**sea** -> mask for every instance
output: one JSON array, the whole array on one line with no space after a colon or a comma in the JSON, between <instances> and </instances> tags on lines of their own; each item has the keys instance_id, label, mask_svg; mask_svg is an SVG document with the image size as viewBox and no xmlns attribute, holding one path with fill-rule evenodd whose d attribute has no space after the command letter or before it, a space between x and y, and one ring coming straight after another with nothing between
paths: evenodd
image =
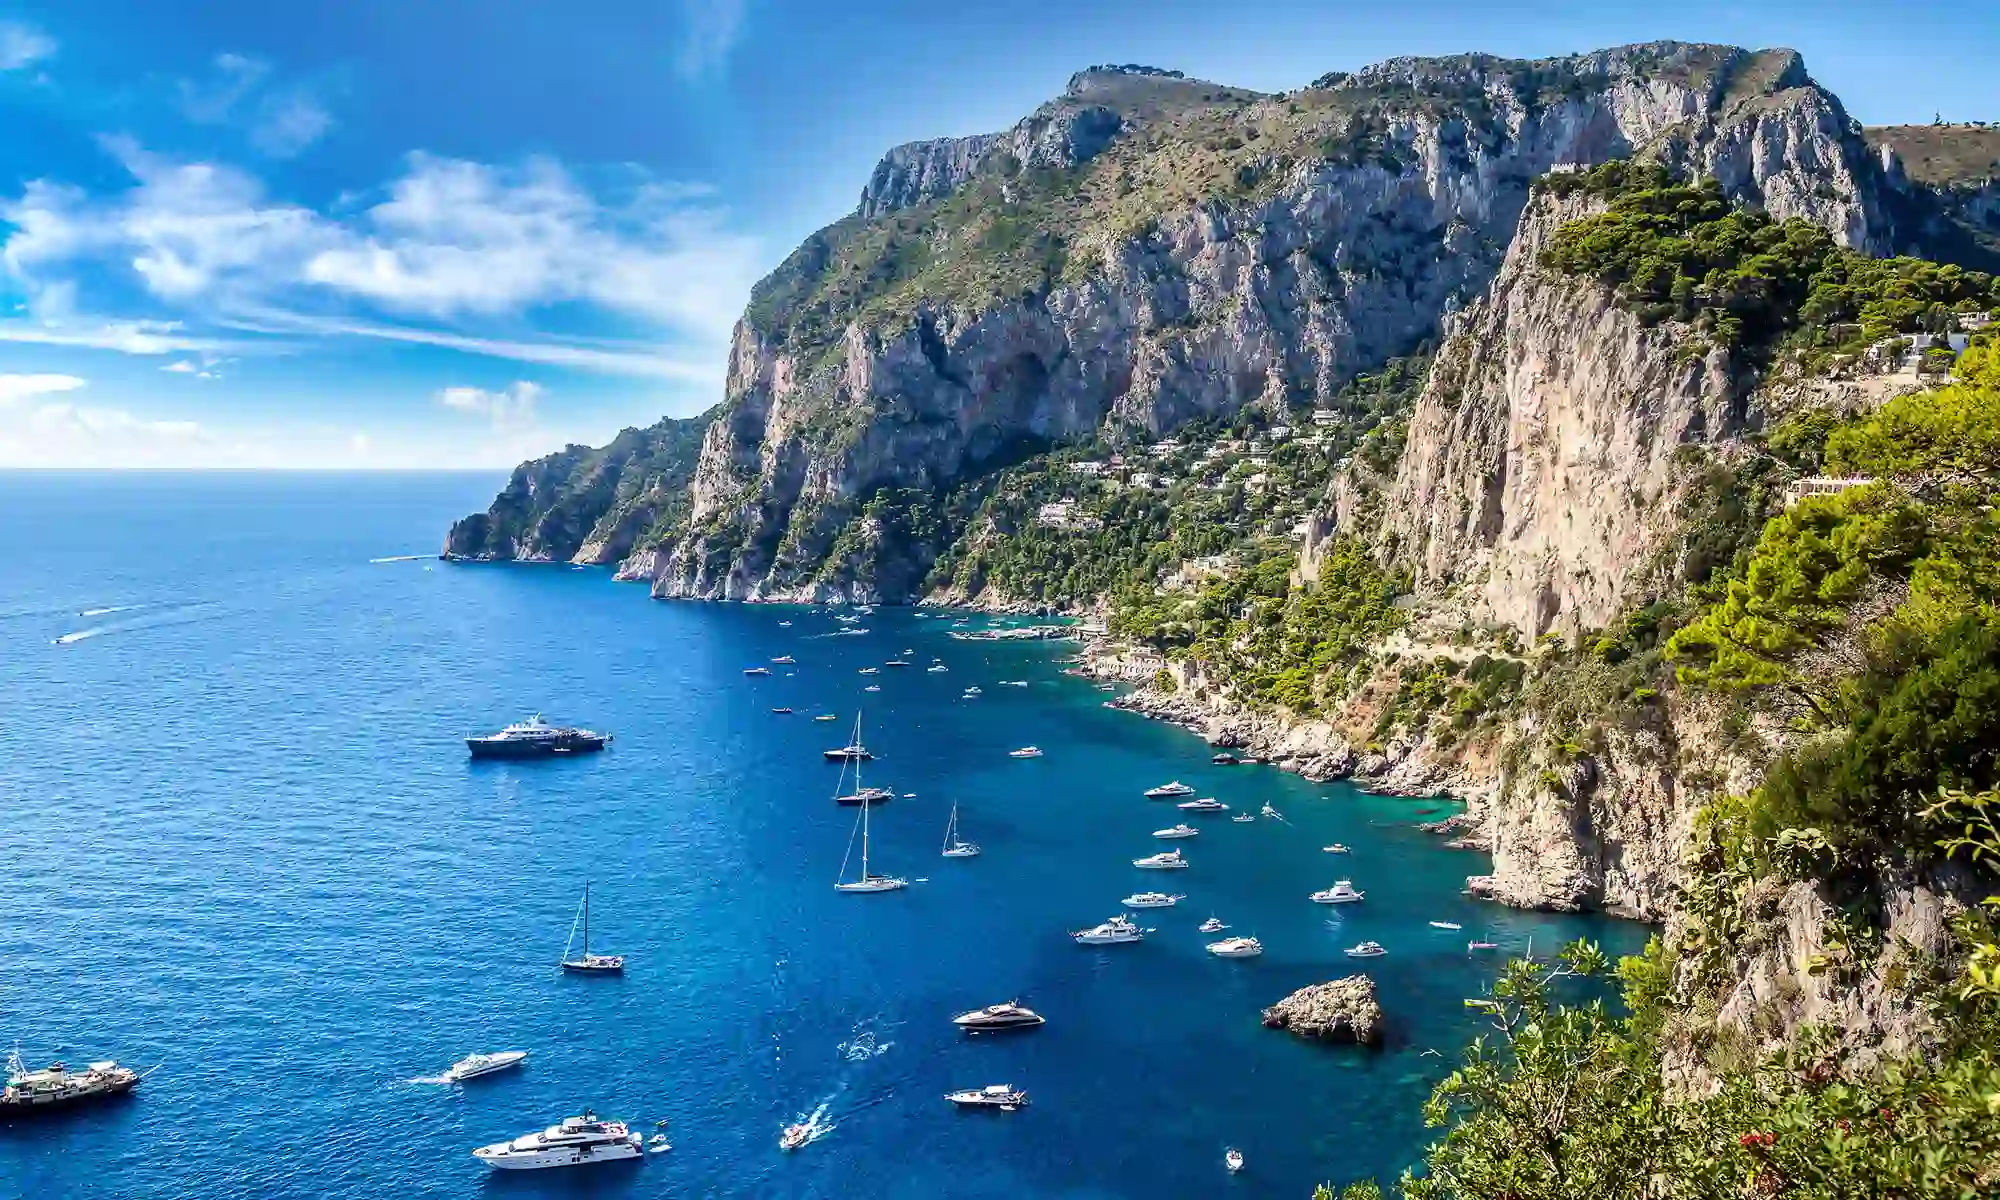
<instances>
[{"instance_id":1,"label":"sea","mask_svg":"<svg viewBox=\"0 0 2000 1200\"><path fill-rule=\"evenodd\" d=\"M0 473L0 1034L33 1064L113 1058L149 1072L134 1094L111 1103L0 1123L0 1196L275 1200L505 1196L1049 1197L1309 1196L1315 1184L1396 1175L1423 1156L1422 1102L1482 1026L1473 1008L1502 961L1465 947L1483 935L1515 954L1585 936L1630 953L1646 930L1606 918L1512 912L1461 894L1485 862L1415 828L1451 806L1310 782L1265 766L1216 766L1197 737L1103 706L1108 694L1060 669L1071 644L954 640L992 622L974 614L882 608L849 625L813 607L662 602L596 568L446 564L431 557L451 519L485 506L503 479L490 474ZM587 1110L668 1135L673 1148L640 1161L534 1173L490 1173L468 1151ZM1260 1025L1260 1011L1298 987L1360 971L1376 979L1391 1031L1382 1050L1309 1044ZM851 896L832 887L859 869L855 810L833 804L840 772L820 751L845 742L858 714L876 759L863 777L898 794L871 814L871 869L912 879L905 891ZM470 761L462 739L534 714L613 733L606 753L530 763ZM1067 935L1119 912L1126 894L1158 888L1186 894L1175 908L1142 912L1143 943L1085 949ZM1141 792L1176 778L1258 820L1198 817L1199 838L1155 841L1182 814ZM969 1039L950 1024L953 1013L1018 997L1049 1019L1031 1032ZM623 977L574 977L557 970L588 883L591 950L627 956ZM1026 1089L1031 1103L1016 1113L956 1112L943 1094L994 1082ZM1267 947L1261 959L1217 960L1195 927L1212 914ZM527 1050L524 1067L457 1086L438 1078L461 1055ZM1177 845L1192 862L1180 873L1136 871L1130 860ZM939 856L952 804L978 858ZM1306 898L1345 877L1367 900L1329 909ZM779 1131L803 1120L818 1136L786 1154ZM1366 938L1389 952L1364 963L1342 953Z\"/></svg>"}]
</instances>

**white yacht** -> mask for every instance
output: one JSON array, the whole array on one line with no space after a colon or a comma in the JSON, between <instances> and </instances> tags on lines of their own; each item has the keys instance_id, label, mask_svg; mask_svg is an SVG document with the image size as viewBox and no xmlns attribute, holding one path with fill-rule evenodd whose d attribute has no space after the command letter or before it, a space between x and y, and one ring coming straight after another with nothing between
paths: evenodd
<instances>
[{"instance_id":1,"label":"white yacht","mask_svg":"<svg viewBox=\"0 0 2000 1200\"><path fill-rule=\"evenodd\" d=\"M744 669L743 674L747 676L761 677L770 676L771 672L767 667L759 666Z\"/></svg>"},{"instance_id":2,"label":"white yacht","mask_svg":"<svg viewBox=\"0 0 2000 1200\"><path fill-rule=\"evenodd\" d=\"M1142 892L1126 897L1122 902L1124 906L1135 909L1172 907L1185 896L1158 892Z\"/></svg>"},{"instance_id":3,"label":"white yacht","mask_svg":"<svg viewBox=\"0 0 2000 1200\"><path fill-rule=\"evenodd\" d=\"M1116 944L1142 941L1146 931L1121 914L1090 928L1072 932L1071 936L1078 944L1089 945Z\"/></svg>"},{"instance_id":4,"label":"white yacht","mask_svg":"<svg viewBox=\"0 0 2000 1200\"><path fill-rule=\"evenodd\" d=\"M1190 865L1179 849L1132 860L1132 866L1143 869L1165 870L1184 869Z\"/></svg>"},{"instance_id":5,"label":"white yacht","mask_svg":"<svg viewBox=\"0 0 2000 1200\"><path fill-rule=\"evenodd\" d=\"M1458 931L1462 929L1461 923L1445 921L1434 920L1429 922L1430 926L1435 928L1452 931Z\"/></svg>"},{"instance_id":6,"label":"white yacht","mask_svg":"<svg viewBox=\"0 0 2000 1200\"><path fill-rule=\"evenodd\" d=\"M1233 823L1250 823L1254 822L1255 818L1252 814L1246 813L1234 815L1231 819Z\"/></svg>"},{"instance_id":7,"label":"white yacht","mask_svg":"<svg viewBox=\"0 0 2000 1200\"><path fill-rule=\"evenodd\" d=\"M858 673L865 675L874 675L879 673L879 668L870 666L859 669Z\"/></svg>"},{"instance_id":8,"label":"white yacht","mask_svg":"<svg viewBox=\"0 0 2000 1200\"><path fill-rule=\"evenodd\" d=\"M962 698L977 698L983 695L982 689L976 686L965 688L962 694Z\"/></svg>"},{"instance_id":9,"label":"white yacht","mask_svg":"<svg viewBox=\"0 0 2000 1200\"><path fill-rule=\"evenodd\" d=\"M1190 795L1194 794L1195 788L1176 780L1147 790L1143 794L1150 799L1164 799Z\"/></svg>"},{"instance_id":10,"label":"white yacht","mask_svg":"<svg viewBox=\"0 0 2000 1200\"><path fill-rule=\"evenodd\" d=\"M928 673L943 673L948 671L948 667L941 663L935 663L927 668Z\"/></svg>"},{"instance_id":11,"label":"white yacht","mask_svg":"<svg viewBox=\"0 0 2000 1200\"><path fill-rule=\"evenodd\" d=\"M1365 893L1354 888L1349 880L1339 880L1330 888L1313 893L1310 898L1316 903L1325 904L1338 904L1359 902L1365 898Z\"/></svg>"},{"instance_id":12,"label":"white yacht","mask_svg":"<svg viewBox=\"0 0 2000 1200\"><path fill-rule=\"evenodd\" d=\"M982 850L978 845L964 840L959 833L958 820L958 805L954 800L941 853L945 858L967 858L979 856Z\"/></svg>"},{"instance_id":13,"label":"white yacht","mask_svg":"<svg viewBox=\"0 0 2000 1200\"><path fill-rule=\"evenodd\" d=\"M900 877L876 874L869 869L869 815L874 807L873 803L863 802L858 805L860 811L857 823L860 836L861 854L860 875L852 881L846 881L847 859L845 855L835 886L836 890L845 893L873 893L899 890L908 887L908 881ZM853 761L857 794L861 791L861 764L859 758ZM858 746L860 742L861 715L857 714L852 744ZM851 835L848 853L852 853L853 842ZM838 781L835 795L840 794ZM847 771L843 765L842 776Z\"/></svg>"},{"instance_id":14,"label":"white yacht","mask_svg":"<svg viewBox=\"0 0 2000 1200\"><path fill-rule=\"evenodd\" d=\"M775 657L770 660L773 664L780 665L795 665L796 661L793 656L785 655L781 655Z\"/></svg>"},{"instance_id":15,"label":"white yacht","mask_svg":"<svg viewBox=\"0 0 2000 1200\"><path fill-rule=\"evenodd\" d=\"M457 1082L517 1067L529 1056L526 1051L504 1051L492 1053L474 1053L454 1063L446 1074L448 1081Z\"/></svg>"},{"instance_id":16,"label":"white yacht","mask_svg":"<svg viewBox=\"0 0 2000 1200\"><path fill-rule=\"evenodd\" d=\"M1184 822L1168 828L1153 831L1153 836L1162 839L1179 839L1190 838L1198 836L1200 831Z\"/></svg>"},{"instance_id":17,"label":"white yacht","mask_svg":"<svg viewBox=\"0 0 2000 1200\"><path fill-rule=\"evenodd\" d=\"M1034 746L1026 746L1009 752L1009 757L1023 759L1043 757L1043 751Z\"/></svg>"},{"instance_id":18,"label":"white yacht","mask_svg":"<svg viewBox=\"0 0 2000 1200\"><path fill-rule=\"evenodd\" d=\"M1198 927L1199 932L1206 933L1213 933L1220 932L1229 928L1227 924L1220 921L1218 917L1211 916Z\"/></svg>"},{"instance_id":19,"label":"white yacht","mask_svg":"<svg viewBox=\"0 0 2000 1200\"><path fill-rule=\"evenodd\" d=\"M1369 958L1382 956L1386 954L1386 949L1376 942L1372 941L1365 941L1345 951L1346 956L1357 958Z\"/></svg>"},{"instance_id":20,"label":"white yacht","mask_svg":"<svg viewBox=\"0 0 2000 1200\"><path fill-rule=\"evenodd\" d=\"M993 1084L982 1088L968 1089L946 1094L945 1099L960 1107L981 1108L991 1108L1011 1113L1028 1102L1027 1094L1007 1084Z\"/></svg>"},{"instance_id":21,"label":"white yacht","mask_svg":"<svg viewBox=\"0 0 2000 1200\"><path fill-rule=\"evenodd\" d=\"M869 685L864 687L863 691L869 693L879 693L882 688L878 685Z\"/></svg>"},{"instance_id":22,"label":"white yacht","mask_svg":"<svg viewBox=\"0 0 2000 1200\"><path fill-rule=\"evenodd\" d=\"M1335 843L1322 848L1324 853L1339 854L1350 853L1349 847L1343 844Z\"/></svg>"},{"instance_id":23,"label":"white yacht","mask_svg":"<svg viewBox=\"0 0 2000 1200\"><path fill-rule=\"evenodd\" d=\"M1212 797L1182 802L1176 805L1179 810L1193 812L1219 812L1228 811L1230 806Z\"/></svg>"},{"instance_id":24,"label":"white yacht","mask_svg":"<svg viewBox=\"0 0 2000 1200\"><path fill-rule=\"evenodd\" d=\"M1262 805L1261 811L1262 815L1266 817L1282 820L1281 814L1268 802Z\"/></svg>"},{"instance_id":25,"label":"white yacht","mask_svg":"<svg viewBox=\"0 0 2000 1200\"><path fill-rule=\"evenodd\" d=\"M992 1005L956 1015L953 1019L953 1024L969 1033L973 1033L1030 1028L1044 1024L1046 1018L1015 1001Z\"/></svg>"},{"instance_id":26,"label":"white yacht","mask_svg":"<svg viewBox=\"0 0 2000 1200\"><path fill-rule=\"evenodd\" d=\"M1005 686L1020 687L1025 687L1029 686L1029 681L1025 680L1001 680L1001 684Z\"/></svg>"},{"instance_id":27,"label":"white yacht","mask_svg":"<svg viewBox=\"0 0 2000 1200\"><path fill-rule=\"evenodd\" d=\"M1228 1148L1225 1153L1225 1165L1227 1170L1233 1174L1242 1170L1245 1160L1241 1151L1234 1148Z\"/></svg>"},{"instance_id":28,"label":"white yacht","mask_svg":"<svg viewBox=\"0 0 2000 1200\"><path fill-rule=\"evenodd\" d=\"M575 1166L643 1157L642 1138L622 1122L599 1120L593 1112L587 1111L581 1115L564 1119L560 1124L512 1140L479 1147L471 1153L492 1168L516 1170Z\"/></svg>"},{"instance_id":29,"label":"white yacht","mask_svg":"<svg viewBox=\"0 0 2000 1200\"><path fill-rule=\"evenodd\" d=\"M1207 945L1207 950L1212 956L1227 958L1243 958L1260 956L1264 950L1257 938L1240 936L1225 939Z\"/></svg>"}]
</instances>

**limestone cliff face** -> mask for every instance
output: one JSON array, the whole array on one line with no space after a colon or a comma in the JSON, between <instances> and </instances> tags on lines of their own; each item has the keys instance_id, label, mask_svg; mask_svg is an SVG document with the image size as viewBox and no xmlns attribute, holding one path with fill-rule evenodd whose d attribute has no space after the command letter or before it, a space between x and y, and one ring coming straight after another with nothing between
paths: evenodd
<instances>
[{"instance_id":1,"label":"limestone cliff face","mask_svg":"<svg viewBox=\"0 0 2000 1200\"><path fill-rule=\"evenodd\" d=\"M1447 325L1448 337L1409 425L1408 448L1387 499L1384 537L1396 557L1412 565L1420 589L1471 592L1474 618L1510 625L1527 637L1606 625L1644 580L1649 562L1674 524L1677 495L1673 454L1681 445L1722 439L1741 431L1752 378L1736 371L1723 351L1706 351L1688 329L1669 323L1647 326L1601 285L1542 269L1535 259L1559 225L1589 212L1583 201L1540 196L1524 218L1503 270L1486 296Z\"/></svg>"},{"instance_id":2,"label":"limestone cliff face","mask_svg":"<svg viewBox=\"0 0 2000 1200\"><path fill-rule=\"evenodd\" d=\"M1319 395L1418 342L1486 289L1515 239L1531 178L1564 164L1592 164L1648 146L1720 177L1739 197L1822 222L1855 245L1876 241L1875 164L1831 96L1810 82L1794 54L1663 44L1531 64L1492 59L1394 61L1282 102L1190 81L1094 72L1005 136L899 149L877 172L861 212L890 215L829 230L824 246L768 280L735 338L723 414L704 441L686 537L651 560L656 594L717 599L911 599L936 548L866 523L862 508L885 490L937 491L1022 451L1098 432L1154 434L1266 399ZM1583 407L1520 417L1558 439L1528 465L1542 474L1478 508L1467 531L1435 530L1441 554L1457 554L1508 515L1535 531L1591 436L1625 439L1600 465L1635 454L1655 464L1697 420L1718 431L1735 420L1731 382L1712 365L1656 362L1658 345L1621 324L1606 304L1590 334L1625 361L1522 350L1512 383L1481 375L1463 417L1428 416L1440 438L1507 439L1493 399L1560 375ZM1617 526L1599 552L1576 546L1591 518L1577 513L1573 525L1504 558L1491 595L1530 625L1540 608L1591 614L1616 601L1617 581L1565 584L1530 561L1536 553L1610 565L1636 534ZM1025 232L1051 257L1039 284L978 291L984 259L953 259L970 239L1014 247ZM1608 391L1641 358L1663 407L1645 430L1614 429L1612 412L1581 397ZM940 289L870 298L866 280L840 271L878 236L892 244L866 278L925 269ZM1181 187L1206 153L1224 168L1208 191L1135 208L1139 184ZM1481 311L1552 333L1557 296L1542 304L1490 303ZM1634 523L1654 497L1643 490L1625 497ZM995 221L1049 221L1033 231ZM1004 143L1012 162L990 165Z\"/></svg>"}]
</instances>

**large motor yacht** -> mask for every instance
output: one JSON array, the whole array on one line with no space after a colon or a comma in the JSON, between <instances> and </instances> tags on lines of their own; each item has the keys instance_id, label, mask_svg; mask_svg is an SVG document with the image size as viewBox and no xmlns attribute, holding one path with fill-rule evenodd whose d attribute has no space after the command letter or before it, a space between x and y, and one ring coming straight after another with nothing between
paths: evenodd
<instances>
[{"instance_id":1,"label":"large motor yacht","mask_svg":"<svg viewBox=\"0 0 2000 1200\"><path fill-rule=\"evenodd\" d=\"M1231 937L1207 945L1207 950L1211 955L1224 958L1243 958L1259 956L1263 951L1261 944L1255 937Z\"/></svg>"},{"instance_id":2,"label":"large motor yacht","mask_svg":"<svg viewBox=\"0 0 2000 1200\"><path fill-rule=\"evenodd\" d=\"M479 1147L471 1153L494 1169L544 1169L641 1158L644 1152L641 1134L630 1131L624 1122L599 1120L593 1112L587 1111L581 1115L564 1119L560 1124L512 1140Z\"/></svg>"},{"instance_id":3,"label":"large motor yacht","mask_svg":"<svg viewBox=\"0 0 2000 1200\"><path fill-rule=\"evenodd\" d=\"M1158 892L1140 892L1125 898L1122 902L1126 907L1135 909L1172 907L1185 896Z\"/></svg>"},{"instance_id":4,"label":"large motor yacht","mask_svg":"<svg viewBox=\"0 0 2000 1200\"><path fill-rule=\"evenodd\" d=\"M841 748L824 750L823 755L826 761L837 762L864 761L872 761L875 756L857 741Z\"/></svg>"},{"instance_id":5,"label":"large motor yacht","mask_svg":"<svg viewBox=\"0 0 2000 1200\"><path fill-rule=\"evenodd\" d=\"M1142 940L1146 931L1121 914L1090 928L1073 932L1071 936L1078 943L1084 945L1101 945L1137 942Z\"/></svg>"},{"instance_id":6,"label":"large motor yacht","mask_svg":"<svg viewBox=\"0 0 2000 1200\"><path fill-rule=\"evenodd\" d=\"M1153 836L1162 839L1183 839L1198 836L1200 831L1195 828L1184 823L1179 823L1172 827L1153 831Z\"/></svg>"},{"instance_id":7,"label":"large motor yacht","mask_svg":"<svg viewBox=\"0 0 2000 1200\"><path fill-rule=\"evenodd\" d=\"M1338 904L1359 902L1365 898L1365 893L1354 888L1349 880L1338 880L1331 888L1313 893L1310 898L1316 903L1325 904Z\"/></svg>"},{"instance_id":8,"label":"large motor yacht","mask_svg":"<svg viewBox=\"0 0 2000 1200\"><path fill-rule=\"evenodd\" d=\"M466 743L472 758L531 758L601 750L611 741L610 736L579 728L551 726L538 713L525 721L509 725L496 734L466 738Z\"/></svg>"},{"instance_id":9,"label":"large motor yacht","mask_svg":"<svg viewBox=\"0 0 2000 1200\"><path fill-rule=\"evenodd\" d=\"M1045 1023L1045 1017L1015 1001L993 1005L959 1014L953 1018L953 1024L969 1033L1031 1028Z\"/></svg>"},{"instance_id":10,"label":"large motor yacht","mask_svg":"<svg viewBox=\"0 0 2000 1200\"><path fill-rule=\"evenodd\" d=\"M1146 790L1144 794L1148 799L1165 799L1194 794L1194 788L1177 780Z\"/></svg>"},{"instance_id":11,"label":"large motor yacht","mask_svg":"<svg viewBox=\"0 0 2000 1200\"><path fill-rule=\"evenodd\" d=\"M1005 1112L1012 1112L1027 1104L1028 1098L1026 1093L1007 1084L993 1084L981 1088L967 1089L946 1094L945 1098L952 1103L961 1107L994 1109Z\"/></svg>"},{"instance_id":12,"label":"large motor yacht","mask_svg":"<svg viewBox=\"0 0 2000 1200\"><path fill-rule=\"evenodd\" d=\"M1203 813L1208 812L1221 812L1228 811L1229 805L1212 797L1177 803L1176 808L1183 811Z\"/></svg>"},{"instance_id":13,"label":"large motor yacht","mask_svg":"<svg viewBox=\"0 0 2000 1200\"><path fill-rule=\"evenodd\" d=\"M1132 860L1133 867L1144 869L1164 870L1183 869L1190 865L1179 850L1175 850Z\"/></svg>"},{"instance_id":14,"label":"large motor yacht","mask_svg":"<svg viewBox=\"0 0 2000 1200\"><path fill-rule=\"evenodd\" d=\"M29 1071L23 1063L17 1047L8 1057L4 1088L0 1088L0 1115L62 1107L81 1102L104 1099L131 1091L142 1078L137 1072L109 1060L90 1063L81 1071L70 1070L61 1061L39 1070Z\"/></svg>"}]
</instances>

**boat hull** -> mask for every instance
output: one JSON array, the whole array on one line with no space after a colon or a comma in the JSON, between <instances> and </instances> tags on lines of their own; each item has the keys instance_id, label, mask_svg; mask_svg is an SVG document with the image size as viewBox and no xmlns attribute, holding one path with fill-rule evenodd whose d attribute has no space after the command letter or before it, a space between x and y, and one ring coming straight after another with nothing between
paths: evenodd
<instances>
[{"instance_id":1,"label":"boat hull","mask_svg":"<svg viewBox=\"0 0 2000 1200\"><path fill-rule=\"evenodd\" d=\"M45 1092L0 1095L0 1118L65 1109L113 1099L131 1093L141 1080L135 1076L130 1079L115 1081L89 1087Z\"/></svg>"},{"instance_id":2,"label":"boat hull","mask_svg":"<svg viewBox=\"0 0 2000 1200\"><path fill-rule=\"evenodd\" d=\"M604 963L570 960L560 963L561 969L566 972L589 975L614 975L623 973L624 967L622 960L612 963Z\"/></svg>"},{"instance_id":3,"label":"boat hull","mask_svg":"<svg viewBox=\"0 0 2000 1200\"><path fill-rule=\"evenodd\" d=\"M862 894L895 891L907 887L907 881L899 879L871 879L850 883L839 883L835 885L836 890L845 893Z\"/></svg>"},{"instance_id":4,"label":"boat hull","mask_svg":"<svg viewBox=\"0 0 2000 1200\"><path fill-rule=\"evenodd\" d=\"M535 759L560 756L566 754L602 751L610 739L600 735L579 736L528 741L514 739L480 738L466 738L466 744L471 757L479 759Z\"/></svg>"},{"instance_id":5,"label":"boat hull","mask_svg":"<svg viewBox=\"0 0 2000 1200\"><path fill-rule=\"evenodd\" d=\"M473 1151L474 1156L491 1168L498 1170L534 1170L581 1166L599 1163L640 1159L644 1153L640 1145L627 1142L621 1142L588 1147L562 1147L526 1152L494 1152L506 1147L488 1147Z\"/></svg>"}]
</instances>

